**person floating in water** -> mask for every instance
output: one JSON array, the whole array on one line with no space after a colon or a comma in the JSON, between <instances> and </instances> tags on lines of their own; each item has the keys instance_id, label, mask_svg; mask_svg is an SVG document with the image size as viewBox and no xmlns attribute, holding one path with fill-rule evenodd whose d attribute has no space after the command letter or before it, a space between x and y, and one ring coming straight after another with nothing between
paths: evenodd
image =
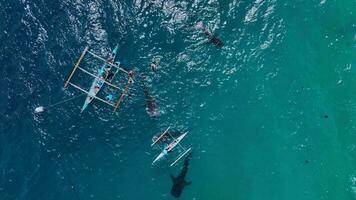
<instances>
[{"instance_id":1,"label":"person floating in water","mask_svg":"<svg viewBox=\"0 0 356 200\"><path fill-rule=\"evenodd\" d=\"M152 71L155 72L156 72L157 68L159 64L159 59L158 58L154 58L150 64L149 66Z\"/></svg>"},{"instance_id":2,"label":"person floating in water","mask_svg":"<svg viewBox=\"0 0 356 200\"><path fill-rule=\"evenodd\" d=\"M154 72L157 70L157 64L154 60L150 65L151 70Z\"/></svg>"},{"instance_id":3,"label":"person floating in water","mask_svg":"<svg viewBox=\"0 0 356 200\"><path fill-rule=\"evenodd\" d=\"M198 23L196 26L197 29L202 31L208 38L208 43L213 44L217 47L220 48L222 48L224 45L222 41L215 35L209 31L206 27L204 27L202 23Z\"/></svg>"}]
</instances>

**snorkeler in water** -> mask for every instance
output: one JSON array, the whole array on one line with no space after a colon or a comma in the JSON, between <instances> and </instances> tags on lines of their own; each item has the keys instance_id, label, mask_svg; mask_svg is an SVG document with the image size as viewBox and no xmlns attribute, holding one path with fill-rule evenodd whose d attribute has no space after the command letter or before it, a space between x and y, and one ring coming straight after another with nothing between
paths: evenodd
<instances>
[{"instance_id":1,"label":"snorkeler in water","mask_svg":"<svg viewBox=\"0 0 356 200\"><path fill-rule=\"evenodd\" d=\"M157 70L157 64L154 60L150 65L151 70L154 72Z\"/></svg>"},{"instance_id":2,"label":"snorkeler in water","mask_svg":"<svg viewBox=\"0 0 356 200\"><path fill-rule=\"evenodd\" d=\"M149 66L152 71L155 72L156 72L160 61L158 58L154 58L150 64Z\"/></svg>"}]
</instances>

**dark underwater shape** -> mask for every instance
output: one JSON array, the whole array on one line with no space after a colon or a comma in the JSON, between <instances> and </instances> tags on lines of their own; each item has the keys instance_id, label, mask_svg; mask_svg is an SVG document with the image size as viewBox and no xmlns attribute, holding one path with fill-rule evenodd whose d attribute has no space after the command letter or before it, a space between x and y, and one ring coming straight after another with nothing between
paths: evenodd
<instances>
[{"instance_id":1,"label":"dark underwater shape","mask_svg":"<svg viewBox=\"0 0 356 200\"><path fill-rule=\"evenodd\" d=\"M191 184L191 182L185 180L185 177L188 171L189 162L190 160L191 154L190 154L185 158L183 167L180 173L177 177L173 177L175 176L171 175L172 182L173 180L173 185L171 189L171 195L177 198L180 197L183 191L184 187Z\"/></svg>"},{"instance_id":2,"label":"dark underwater shape","mask_svg":"<svg viewBox=\"0 0 356 200\"><path fill-rule=\"evenodd\" d=\"M145 81L146 77L144 74L141 74L142 81L141 83L141 87L143 91L144 95L144 97L146 104L146 111L150 117L157 117L159 114L158 107L155 99L150 94L147 86Z\"/></svg>"},{"instance_id":3,"label":"dark underwater shape","mask_svg":"<svg viewBox=\"0 0 356 200\"><path fill-rule=\"evenodd\" d=\"M215 35L212 33L205 27L201 24L197 24L196 27L199 30L203 31L203 32L208 38L208 43L210 44L214 44L216 47L221 48L224 46L223 42Z\"/></svg>"},{"instance_id":4,"label":"dark underwater shape","mask_svg":"<svg viewBox=\"0 0 356 200\"><path fill-rule=\"evenodd\" d=\"M223 42L216 36L211 33L207 31L203 33L205 33L205 35L207 35L209 40L208 43L214 44L216 47L221 48L224 46Z\"/></svg>"}]
</instances>

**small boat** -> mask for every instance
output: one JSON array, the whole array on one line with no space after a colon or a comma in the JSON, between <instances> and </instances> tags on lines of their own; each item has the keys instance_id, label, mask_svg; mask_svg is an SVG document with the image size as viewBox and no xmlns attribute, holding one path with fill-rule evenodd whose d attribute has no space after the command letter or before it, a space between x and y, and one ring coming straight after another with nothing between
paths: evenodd
<instances>
[{"instance_id":1,"label":"small boat","mask_svg":"<svg viewBox=\"0 0 356 200\"><path fill-rule=\"evenodd\" d=\"M94 98L98 93L104 84L107 77L109 73L113 66L106 63L104 63L102 67L99 70L97 76L94 80L90 88L89 93L87 96L83 106L82 107L81 112L83 112L92 101ZM115 63L115 59L117 54L118 48L118 44L113 50L111 56L105 61L112 64Z\"/></svg>"},{"instance_id":2,"label":"small boat","mask_svg":"<svg viewBox=\"0 0 356 200\"><path fill-rule=\"evenodd\" d=\"M188 132L183 133L183 134L176 138L173 137L168 131L170 127L169 127L150 145L152 146L156 145L158 142L164 138L167 133L173 140L171 143L167 144L166 145L158 156L153 160L152 165L153 165L171 152L172 152L174 148L178 146L180 149L184 151L183 153L179 155L179 157L169 166L173 166L176 163L183 157L191 150L191 148L187 149L183 147L180 143L183 139L188 133Z\"/></svg>"}]
</instances>

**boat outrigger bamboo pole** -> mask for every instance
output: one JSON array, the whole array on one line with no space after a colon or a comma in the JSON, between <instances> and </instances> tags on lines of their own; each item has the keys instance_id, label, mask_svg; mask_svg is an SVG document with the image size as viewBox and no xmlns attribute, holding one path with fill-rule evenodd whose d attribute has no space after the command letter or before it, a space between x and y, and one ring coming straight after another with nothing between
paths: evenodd
<instances>
[{"instance_id":1,"label":"boat outrigger bamboo pole","mask_svg":"<svg viewBox=\"0 0 356 200\"><path fill-rule=\"evenodd\" d=\"M170 129L170 125L155 141L151 144L151 147L155 145L168 131Z\"/></svg>"},{"instance_id":2,"label":"boat outrigger bamboo pole","mask_svg":"<svg viewBox=\"0 0 356 200\"><path fill-rule=\"evenodd\" d=\"M84 57L89 48L87 46L82 53L80 57L74 67L66 82L65 83L64 88L67 88L69 83L69 82L73 76L76 70L79 66L80 63Z\"/></svg>"},{"instance_id":3,"label":"boat outrigger bamboo pole","mask_svg":"<svg viewBox=\"0 0 356 200\"><path fill-rule=\"evenodd\" d=\"M191 151L191 148L190 148L187 150L181 155L170 165L171 167L175 164L184 156L190 151Z\"/></svg>"}]
</instances>

